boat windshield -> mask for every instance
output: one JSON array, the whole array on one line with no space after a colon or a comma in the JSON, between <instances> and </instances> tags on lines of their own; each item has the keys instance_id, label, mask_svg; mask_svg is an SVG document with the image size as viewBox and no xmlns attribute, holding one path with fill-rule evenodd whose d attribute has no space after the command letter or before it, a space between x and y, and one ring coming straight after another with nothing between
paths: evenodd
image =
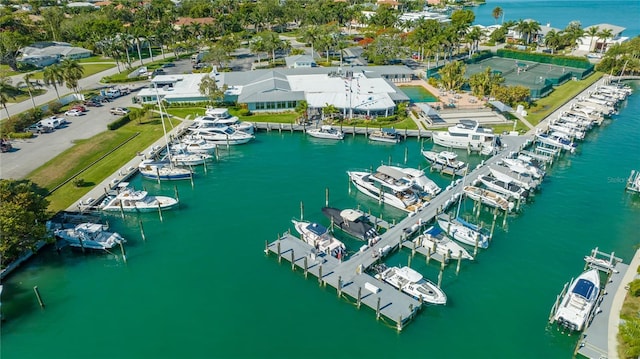
<instances>
[{"instance_id":1,"label":"boat windshield","mask_svg":"<svg viewBox=\"0 0 640 359\"><path fill-rule=\"evenodd\" d=\"M579 279L574 288L572 292L586 299L589 299L592 295L595 289L595 284L592 282L585 279Z\"/></svg>"}]
</instances>

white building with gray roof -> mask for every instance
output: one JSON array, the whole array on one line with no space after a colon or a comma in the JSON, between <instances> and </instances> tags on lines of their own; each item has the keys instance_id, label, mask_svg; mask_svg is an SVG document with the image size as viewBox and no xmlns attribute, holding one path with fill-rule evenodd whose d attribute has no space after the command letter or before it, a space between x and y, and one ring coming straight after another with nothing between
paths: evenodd
<instances>
[{"instance_id":1,"label":"white building with gray roof","mask_svg":"<svg viewBox=\"0 0 640 359\"><path fill-rule=\"evenodd\" d=\"M306 101L311 111L318 111L330 104L334 106L344 115L385 116L393 114L397 103L410 101L409 97L397 88L395 84L412 80L413 72L407 66L372 66L347 68L331 67L289 68L265 69L242 72L225 72L219 73L214 70L208 75L216 79L218 86L226 88L224 102L246 104L250 112L278 112L293 111L301 101ZM156 101L156 91L160 98L168 103L183 102L205 102L210 100L199 92L199 83L205 74L190 74L186 75L158 75L152 81L158 88L142 89L137 96L142 103L152 103Z\"/></svg>"}]
</instances>

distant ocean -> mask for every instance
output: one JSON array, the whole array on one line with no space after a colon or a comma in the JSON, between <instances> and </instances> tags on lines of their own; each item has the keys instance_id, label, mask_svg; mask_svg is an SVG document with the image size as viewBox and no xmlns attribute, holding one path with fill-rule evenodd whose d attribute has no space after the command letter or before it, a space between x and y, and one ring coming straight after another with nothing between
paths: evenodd
<instances>
[{"instance_id":1,"label":"distant ocean","mask_svg":"<svg viewBox=\"0 0 640 359\"><path fill-rule=\"evenodd\" d=\"M475 23L486 26L497 23L492 15L493 8L500 6L504 12L504 20L534 19L541 24L560 29L564 29L570 22L576 20L580 22L583 28L593 25L605 23L624 27L623 36L632 37L640 35L640 0L584 0L580 1L558 0L535 1L527 0L488 0L486 4L473 8L476 15ZM503 19L498 19L498 24Z\"/></svg>"}]
</instances>

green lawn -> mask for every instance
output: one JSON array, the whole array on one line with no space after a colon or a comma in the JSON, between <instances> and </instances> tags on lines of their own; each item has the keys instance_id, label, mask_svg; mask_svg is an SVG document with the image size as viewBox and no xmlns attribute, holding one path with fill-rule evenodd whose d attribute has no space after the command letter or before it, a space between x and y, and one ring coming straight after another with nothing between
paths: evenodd
<instances>
[{"instance_id":1,"label":"green lawn","mask_svg":"<svg viewBox=\"0 0 640 359\"><path fill-rule=\"evenodd\" d=\"M535 102L535 105L528 110L527 121L535 126L548 116L558 108L602 77L604 73L596 72L584 80L576 81L570 81L554 89L554 90L550 95Z\"/></svg>"},{"instance_id":2,"label":"green lawn","mask_svg":"<svg viewBox=\"0 0 640 359\"><path fill-rule=\"evenodd\" d=\"M72 176L109 151L138 133L134 138L94 165L77 177L85 180L85 185L79 188L74 185L72 180L47 197L50 202L49 210L54 211L64 210L76 202L93 187L116 172L130 160L138 152L143 150L163 136L162 124L157 117L143 124L139 124L134 121L114 131L106 131L91 138L78 141L73 147L65 151L28 175L27 178L41 186L50 190ZM175 126L180 121L174 121Z\"/></svg>"},{"instance_id":3,"label":"green lawn","mask_svg":"<svg viewBox=\"0 0 640 359\"><path fill-rule=\"evenodd\" d=\"M16 71L14 71L7 65L0 65L0 75L5 76L12 76L18 74L20 73Z\"/></svg>"},{"instance_id":4,"label":"green lawn","mask_svg":"<svg viewBox=\"0 0 640 359\"><path fill-rule=\"evenodd\" d=\"M110 62L115 64L115 60L111 58L99 56L93 56L91 57L79 59L78 60L79 63L98 62Z\"/></svg>"},{"instance_id":5,"label":"green lawn","mask_svg":"<svg viewBox=\"0 0 640 359\"><path fill-rule=\"evenodd\" d=\"M504 131L509 132L513 130L513 123L511 122L506 124L487 125L483 125L483 127L488 127L493 129L494 133L498 134L502 134ZM521 134L523 134L529 131L529 127L525 125L522 121L518 121L516 125L516 131L517 131Z\"/></svg>"},{"instance_id":6,"label":"green lawn","mask_svg":"<svg viewBox=\"0 0 640 359\"><path fill-rule=\"evenodd\" d=\"M19 94L14 98L9 97L8 99L8 103L17 103L30 99L30 97L29 93L25 90L21 90L21 93ZM36 97L46 92L46 90L42 89L35 89L33 90L32 91L32 96Z\"/></svg>"}]
</instances>

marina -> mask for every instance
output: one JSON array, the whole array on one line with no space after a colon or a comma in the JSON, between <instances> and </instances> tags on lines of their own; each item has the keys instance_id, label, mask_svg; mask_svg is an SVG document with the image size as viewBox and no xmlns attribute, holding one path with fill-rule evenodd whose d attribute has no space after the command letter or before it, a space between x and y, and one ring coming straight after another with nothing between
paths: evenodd
<instances>
[{"instance_id":1,"label":"marina","mask_svg":"<svg viewBox=\"0 0 640 359\"><path fill-rule=\"evenodd\" d=\"M333 273L325 277L330 285L319 289L309 281L303 284L300 279L304 271L304 248L293 248L297 276L274 265L273 246L269 247L270 257L263 261L251 251L237 251L237 241L212 241L210 228L195 228L192 215L205 212L208 219L214 218L221 223L237 221L238 213L256 206L251 212L258 223L246 228L235 227L234 232L215 233L215 237L222 235L253 239L248 242L255 249L264 247L264 239L279 231L297 209L300 199L305 199L306 218L321 219L320 209L326 202L304 198L311 192L319 194L329 187L332 191L331 205L341 208L362 204L363 212L384 210L384 217L391 227L388 244L378 242L373 248L382 249L396 244L406 228L410 228L423 218L432 217L440 205L452 205L451 197L460 192L460 183L447 189L450 179L436 178L444 193L433 199L429 205L417 213L407 215L392 208L375 206L376 201L354 192L347 194L346 168L323 158L343 153L332 143L323 146L322 155L304 151L307 141L295 141L304 137L299 134L287 135L272 131L259 137L260 145L222 151L220 159L221 166L205 175L202 169L196 171L194 190L188 182L179 183L181 203L186 205L178 211L168 212L162 225L154 214L127 217L121 224L112 217L116 229L128 239L128 252L131 270L119 271L123 263L110 255L91 260L75 261L79 267L104 266L109 270L99 277L101 285L126 291L131 295L145 297L149 294L158 294L151 303L164 304L167 299L178 303L185 290L203 294L190 297L189 308L180 308L181 315L163 319L175 325L182 325L186 319L201 316L216 318L234 331L242 331L256 338L257 349L243 348L240 340L219 332L227 343L214 340L228 355L255 356L278 355L281 351L268 343L280 340L283 330L296 340L291 350L307 350L313 345L310 340L286 329L296 325L301 317L308 316L310 307L317 311L330 314L335 319L319 326L327 331L339 322L360 340L387 341L389 331L385 325L371 325L377 306L377 299L373 292L365 288L373 276L355 275L359 267L351 260L362 256L362 263L370 263L366 255L353 254L341 263L338 259L326 258L347 275L339 281L347 285L338 301L320 297L330 294L335 298L339 280ZM575 171L581 173L582 164L594 155L585 150L580 156L571 157L571 167L563 157L555 156L551 175L554 181L544 184L544 195L537 196L535 205L526 205L527 217L512 221L510 216L506 221L510 237L518 237L517 241L506 237L505 230L497 228L490 250L479 252L479 264L469 261L462 262L459 274L449 268L442 270L441 285L452 305L419 309L419 302L385 283L379 282L384 296L402 304L392 310L393 304L385 309L381 298L380 321L398 330L397 322L402 314L402 334L397 340L403 343L418 340L427 332L435 339L450 348L454 344L450 338L453 333L470 337L469 345L476 346L494 337L493 333L482 333L483 326L474 325L464 328L461 324L471 315L482 321L509 321L514 311L522 309L509 304L521 300L520 281L503 274L512 271L515 278L526 276L534 280L541 293L556 294L558 282L543 282L531 275L555 277L560 273L575 272L575 261L572 266L564 247L557 253L549 253L547 248L564 239L579 235L589 239L578 229L578 233L567 232L567 228L559 228L540 218L561 215L552 203L561 200L565 202L580 201L581 196L568 199L566 174ZM265 162L266 158L283 156L291 153L291 140L302 155L305 162L333 167L336 179L327 179L326 183L317 183L317 173L296 168L295 182L288 184L288 190L260 193L262 204L256 204L253 198L227 200L225 208L212 208L198 200L206 193L210 195L232 188L254 188L273 184L260 176L249 179L239 177L223 178L246 166L256 173L263 173L274 164ZM501 337L517 342L526 334L528 345L537 345L536 355L560 356L572 351L576 338L557 337L552 333L542 333L541 327L534 328L511 334L512 328L499 329ZM224 313L229 305L227 299L216 299L213 307L208 301L221 291L234 288L240 278L256 272L264 273L268 279L256 282L255 289L267 295L272 310L246 309L254 306L255 298L246 298L242 295L233 295L233 313ZM192 260L182 267L173 266L172 273L157 270L160 265L146 254L150 250L168 255L175 260L202 256L201 262ZM42 316L58 316L60 306L57 291L34 277L29 283L36 281L48 306ZM369 155L376 164L388 158L403 159L404 147L374 146ZM162 356L159 350L129 338L120 338L124 346L137 349L128 354L132 357L153 354ZM385 258L390 265L402 267L408 264L410 249L406 240L402 246L407 249L390 251ZM157 184L153 181L132 178L131 182L138 188L146 186L148 190L164 195L173 193L173 185ZM529 303L530 312L521 317L524 323L532 323L545 316L549 309L548 301L541 306L533 302ZM414 256L410 266L430 279L439 276L439 271L426 263L426 257L418 261ZM146 317L152 322L160 324L142 303L127 302L128 313ZM277 333L240 324L258 317L273 324ZM358 287L363 297L370 293L366 300L373 301L364 305L370 313L366 316L354 310L344 302L357 305ZM21 340L11 333L20 328L17 322L11 320L8 324L12 330L3 331L3 335L11 336L13 340L5 350L15 353L26 349L18 350L13 346ZM418 167L420 142L413 140L405 145L411 149L408 166ZM360 353L376 356L393 356L398 350L384 346L376 349L359 349ZM174 338L205 343L212 339L189 330L189 337L176 333ZM77 313L65 311L66 320L77 323L80 315L86 313L81 303L73 302ZM521 354L522 346L513 344L496 349L502 354L509 356ZM97 329L98 333L118 327L106 314L95 315L106 327ZM3 309L10 314L14 311L6 295L15 284L10 281L3 294ZM477 305L488 306L496 302L501 302L501 312L477 312ZM147 242L142 242L135 224L140 218L146 222ZM543 254L558 261L558 266L541 268L538 260ZM230 275L233 279L211 279L217 272L229 270L231 265L239 272ZM132 329L124 329L128 333L146 329L150 335L162 336L159 330L134 324ZM585 140L585 149L594 148L594 140L602 141L604 137L600 132ZM251 258L247 267L238 266L234 258L237 254ZM356 138L345 138L346 146L371 146ZM233 253L228 259L209 261L211 253ZM159 294L157 285L176 287L177 293ZM469 178L487 170L493 159L487 159ZM578 219L563 208L561 213L570 221L582 223L584 214ZM540 233L555 240L542 245L533 233ZM368 167L372 159L359 160L351 158L357 167ZM50 282L54 284L64 281L64 285L82 291L82 286L66 283L66 279L60 278ZM193 276L199 285L195 286L179 280L185 276ZM451 349L434 348L434 355L451 355ZM605 128L605 132L632 124L620 122ZM563 242L569 248L590 244L599 239L592 239L583 244ZM196 355L197 349L185 349L181 345L182 355ZM471 349L455 349L456 355L472 355ZM66 334L76 333L77 326L66 329L56 329ZM289 240L292 245L307 245L296 237ZM516 248L530 255L524 257L511 254ZM181 242L159 240L178 236ZM103 290L95 289L95 296L106 296ZM500 281L487 282L486 278L498 276ZM198 328L210 327L208 323L195 323ZM281 256L289 265L290 252ZM42 259L38 258L32 265L51 258L45 255ZM470 167L475 169L481 160L475 159ZM258 213L268 213L268 218L261 219ZM480 290L480 283L483 287L490 286L493 290ZM555 339L553 346L548 344L549 336ZM285 139L289 141L287 146L278 147ZM135 279L141 276L145 278L145 284ZM197 245L199 254L190 254ZM414 304L415 313L409 310L409 304ZM273 203L282 203L281 208L274 208ZM355 350L347 350L348 355L356 355ZM548 233L545 228L553 228L555 233ZM387 296L387 290L399 297ZM274 218L280 218L280 223L272 223ZM535 225L526 220L536 218ZM589 185L581 184L582 192ZM593 198L601 207L600 198ZM480 216L486 220L487 214L483 212ZM26 280L22 274L15 279ZM350 284L349 275L356 279ZM282 311L287 311L287 318L283 317ZM466 297L473 292L473 300ZM407 325L418 314L418 319ZM629 172L625 167L625 180ZM623 183L615 193L620 193ZM604 178L612 173L604 172ZM327 294L326 287L333 289ZM366 335L356 333L366 331ZM277 164L275 169L282 170Z\"/></svg>"}]
</instances>

